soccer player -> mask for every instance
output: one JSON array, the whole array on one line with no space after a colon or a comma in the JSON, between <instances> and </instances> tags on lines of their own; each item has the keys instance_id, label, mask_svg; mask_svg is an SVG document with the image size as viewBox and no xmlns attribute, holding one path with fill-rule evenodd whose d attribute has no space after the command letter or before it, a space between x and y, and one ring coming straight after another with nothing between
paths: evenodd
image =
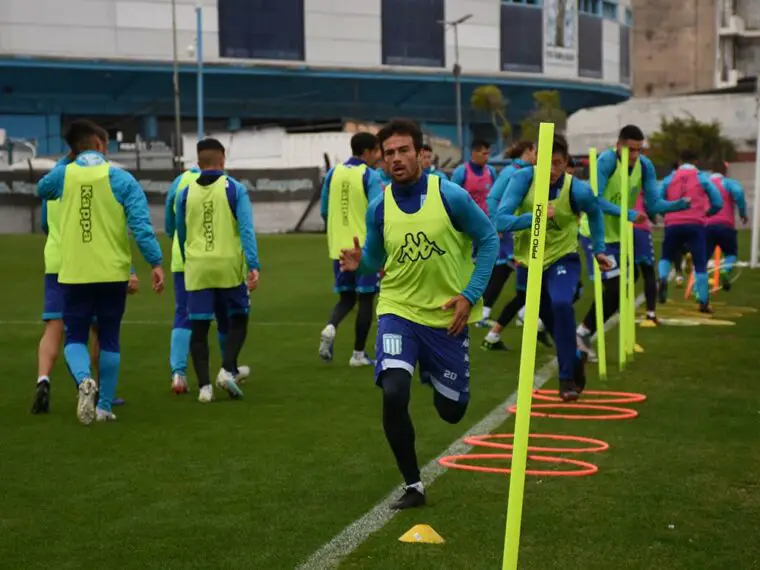
<instances>
[{"instance_id":1,"label":"soccer player","mask_svg":"<svg viewBox=\"0 0 760 570\"><path fill-rule=\"evenodd\" d=\"M146 197L138 182L127 172L111 165L105 157L106 147L96 128L82 129L73 143L78 156L72 164L58 166L39 181L37 194L47 200L59 199L61 261L58 282L63 285L63 321L65 329L64 358L78 386L77 417L82 424L90 424L93 420L106 421L117 419L111 409L116 390L120 365L120 327L125 308L131 261L128 230L132 232L143 256L152 267L152 288L159 293L163 290L164 280L161 251L152 228ZM93 381L87 343L93 318L97 319L99 350L99 387Z\"/></svg>"},{"instance_id":2,"label":"soccer player","mask_svg":"<svg viewBox=\"0 0 760 570\"><path fill-rule=\"evenodd\" d=\"M384 188L392 182L392 178L390 174L386 170L385 162L381 160L379 167L375 168L375 172L379 178L382 186Z\"/></svg>"},{"instance_id":3,"label":"soccer player","mask_svg":"<svg viewBox=\"0 0 760 570\"><path fill-rule=\"evenodd\" d=\"M424 173L428 175L435 175L445 180L449 180L446 174L436 168L433 163L433 151L432 146L426 143L422 147L420 154L421 165Z\"/></svg>"},{"instance_id":4,"label":"soccer player","mask_svg":"<svg viewBox=\"0 0 760 570\"><path fill-rule=\"evenodd\" d=\"M635 280L638 281L639 276L643 276L646 308L646 319L650 324L656 326L660 324L656 316L657 288L657 279L655 273L655 255L650 220L648 216L643 220L637 220L633 225L633 246L635 269ZM640 193L634 206L635 211L646 212L646 207L643 194Z\"/></svg>"},{"instance_id":5,"label":"soccer player","mask_svg":"<svg viewBox=\"0 0 760 570\"><path fill-rule=\"evenodd\" d=\"M165 212L165 233L172 238L171 267L175 300L175 312L170 344L170 364L172 376L171 387L176 394L186 393L188 388L187 379L187 364L190 345L191 327L187 307L187 292L185 286L184 263L180 250L178 237L176 233L176 204L179 197L179 190L187 187L191 181L197 180L201 171L198 167L193 167L175 178L167 193ZM229 328L229 321L226 306L220 305L215 308L218 341L223 355ZM241 384L250 374L250 367L239 364L236 381Z\"/></svg>"},{"instance_id":6,"label":"soccer player","mask_svg":"<svg viewBox=\"0 0 760 570\"><path fill-rule=\"evenodd\" d=\"M710 179L720 192L722 196L724 205L718 213L707 219L707 257L710 258L718 246L724 256L720 269L722 288L727 292L731 287L731 273L737 260L738 248L737 231L735 227L735 207L738 211L742 222L745 226L749 220L747 215L745 195L741 184L734 180L726 177L727 169L727 163L720 161L715 165Z\"/></svg>"},{"instance_id":7,"label":"soccer player","mask_svg":"<svg viewBox=\"0 0 760 570\"><path fill-rule=\"evenodd\" d=\"M471 156L469 161L458 166L452 174L451 181L465 189L484 212L488 214L487 198L491 188L497 177L495 169L487 164L490 153L490 145L486 140L476 139L471 146Z\"/></svg>"},{"instance_id":8,"label":"soccer player","mask_svg":"<svg viewBox=\"0 0 760 570\"><path fill-rule=\"evenodd\" d=\"M433 403L440 417L448 423L457 424L468 408L470 376L468 323L479 321L481 308L480 299L497 257L498 237L489 219L464 190L455 184L421 172L419 157L423 142L421 129L412 121L397 119L384 126L378 134L384 157L393 177L391 188L371 202L367 215L367 238L362 250L357 236L352 247L341 252L341 270L373 274L384 264L386 272L380 292L377 310L378 316L376 382L383 392L383 424L386 436L405 482L404 493L391 507L398 510L425 505L425 494L415 451L415 432L409 412L411 383L415 368L419 366L421 381L433 386ZM473 241L478 247L474 268L471 254Z\"/></svg>"},{"instance_id":9,"label":"soccer player","mask_svg":"<svg viewBox=\"0 0 760 570\"><path fill-rule=\"evenodd\" d=\"M509 181L514 173L527 166L535 164L536 152L535 145L530 141L523 140L516 143L506 150L505 156L512 160L498 175L487 196L487 209L493 222L500 203ZM492 308L514 268L512 260L513 246L513 236L509 233L500 233L500 246L496 264L490 280L483 296L483 319L475 325L481 327L488 327ZM512 303L508 303L497 322L504 324L493 325L499 327L495 335L510 321L514 314L511 310ZM497 348L507 349L503 343L490 343L489 348Z\"/></svg>"},{"instance_id":10,"label":"soccer player","mask_svg":"<svg viewBox=\"0 0 760 570\"><path fill-rule=\"evenodd\" d=\"M339 262L341 250L351 246L354 236L359 236L362 244L366 233L366 216L368 204L384 191L379 175L368 166L376 161L381 149L376 136L367 132L355 134L351 139L352 157L344 163L337 165L328 172L322 187L321 214L326 223L329 256L332 262L335 281L334 291L340 296L330 318L320 335L319 355L325 362L333 359L333 348L338 326L358 302L358 309L355 324L355 336L354 349L348 365L354 367L370 366L374 363L366 354L366 344L372 322L374 302L379 283L378 275L360 275L354 272L341 272Z\"/></svg>"},{"instance_id":11,"label":"soccer player","mask_svg":"<svg viewBox=\"0 0 760 570\"><path fill-rule=\"evenodd\" d=\"M223 363L216 379L217 386L227 391L232 399L242 398L243 393L236 378L239 374L237 362L247 335L249 307L249 292L257 288L259 276L259 264L251 203L245 186L225 174L225 148L217 139L208 138L197 142L197 165L202 170L197 179L190 181L187 187L180 189L176 210L177 232L180 250L184 260L187 307L191 328L190 351L200 388L199 401L204 404L213 401L213 388L210 381L208 334L211 322L220 305L225 306L229 319L229 330L222 355Z\"/></svg>"},{"instance_id":12,"label":"soccer player","mask_svg":"<svg viewBox=\"0 0 760 570\"><path fill-rule=\"evenodd\" d=\"M629 208L628 219L632 222L644 222L647 215L651 216L684 209L688 207L688 201L682 199L670 202L662 199L658 191L655 168L651 161L641 154L644 143L644 135L640 128L634 125L626 125L620 130L615 150L611 149L600 154L597 165L599 204L605 216L604 228L605 232L606 251L612 262L611 270L600 272L603 283L603 314L605 322L618 311L620 279L620 212L622 172L621 149L627 146L629 150L629 204L635 204L639 192L643 190L646 212L639 212L633 208ZM596 329L596 306L594 301L577 330L577 340L579 347L586 351L592 361L596 361L596 356L591 346L591 338ZM586 266L589 278L593 280L593 257L586 221L581 222L581 242L586 255Z\"/></svg>"},{"instance_id":13,"label":"soccer player","mask_svg":"<svg viewBox=\"0 0 760 570\"><path fill-rule=\"evenodd\" d=\"M603 270L610 269L612 262L604 253L605 249L603 216L597 200L589 186L565 172L568 160L568 146L563 136L555 135L553 143L547 223L540 309L539 315L555 344L559 368L559 395L564 402L577 400L586 383L584 369L585 353L576 350L575 331L575 318L573 304L581 271L581 264L578 252L578 220L581 212L586 212L590 225L594 256ZM516 232L532 228L535 185L534 167L526 167L515 174L510 181L497 214L497 230ZM515 252L516 258L527 267L532 241L519 238Z\"/></svg>"},{"instance_id":14,"label":"soccer player","mask_svg":"<svg viewBox=\"0 0 760 570\"><path fill-rule=\"evenodd\" d=\"M714 312L709 303L709 284L707 272L707 243L706 226L708 217L718 213L724 206L720 192L710 179L708 175L697 168L697 154L690 150L683 150L680 156L680 166L675 172L667 176L661 183L661 194L669 199L680 199L689 202L689 208L685 210L664 214L665 230L661 259L658 266L659 278L659 303L666 303L668 279L671 268L671 260L682 247L687 244L693 260L695 276L695 288L700 312L708 314Z\"/></svg>"}]
</instances>

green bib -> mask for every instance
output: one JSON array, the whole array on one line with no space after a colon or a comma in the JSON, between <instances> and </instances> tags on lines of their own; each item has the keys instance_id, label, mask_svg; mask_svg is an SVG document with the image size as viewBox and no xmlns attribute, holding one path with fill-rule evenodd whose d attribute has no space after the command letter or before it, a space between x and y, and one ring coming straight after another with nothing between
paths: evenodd
<instances>
[{"instance_id":1,"label":"green bib","mask_svg":"<svg viewBox=\"0 0 760 570\"><path fill-rule=\"evenodd\" d=\"M243 283L245 272L245 264L237 222L231 210L226 192L227 176L221 176L210 186L201 186L195 181L190 182L186 199L185 216L187 232L185 246L185 282L187 291L230 288L238 286Z\"/></svg>"},{"instance_id":2,"label":"green bib","mask_svg":"<svg viewBox=\"0 0 760 570\"><path fill-rule=\"evenodd\" d=\"M48 200L46 203L48 232L44 249L45 274L58 274L61 266L61 251L60 242L61 238L60 231L60 208L61 202L58 200Z\"/></svg>"},{"instance_id":3,"label":"green bib","mask_svg":"<svg viewBox=\"0 0 760 570\"><path fill-rule=\"evenodd\" d=\"M608 181L608 183L602 194L602 198L616 205L621 206L622 186L622 175L623 167L622 162L618 160L617 168ZM637 160L629 177L629 187L628 210L633 209L641 189L642 177L641 165L640 160ZM620 243L620 218L604 214L605 243ZM584 213L581 220L580 233L585 237L590 237L590 229L586 214Z\"/></svg>"},{"instance_id":4,"label":"green bib","mask_svg":"<svg viewBox=\"0 0 760 570\"><path fill-rule=\"evenodd\" d=\"M384 197L384 242L387 259L377 307L377 315L392 314L422 325L438 328L446 328L451 324L452 313L441 309L444 303L464 290L470 280L474 267L472 259L472 239L454 228L441 198L440 178L436 176L427 176L427 196L420 210L411 214L404 213L395 202L392 191L386 191ZM469 322L478 322L482 317L482 303L480 299L471 312Z\"/></svg>"},{"instance_id":5,"label":"green bib","mask_svg":"<svg viewBox=\"0 0 760 570\"><path fill-rule=\"evenodd\" d=\"M548 202L554 209L554 217L546 219L547 224L545 238L544 261L544 269L566 255L577 252L578 246L578 216L573 212L570 199L572 182L572 176L565 173L563 185L555 199ZM532 242L532 228L526 231L518 232L512 235L521 234L514 247L515 258L527 268L531 252ZM532 214L535 200L535 178L520 207L517 211L517 215L528 213Z\"/></svg>"},{"instance_id":6,"label":"green bib","mask_svg":"<svg viewBox=\"0 0 760 570\"><path fill-rule=\"evenodd\" d=\"M178 237L175 230L172 241L171 264L171 271L175 273L184 271L184 263L180 250ZM173 213L176 218L176 206L181 195L181 191L200 176L200 172L187 171L183 173L178 186L173 205Z\"/></svg>"},{"instance_id":7,"label":"green bib","mask_svg":"<svg viewBox=\"0 0 760 570\"><path fill-rule=\"evenodd\" d=\"M96 166L80 166L75 163L69 164L66 169L63 193L60 199L60 224L61 263L58 281L65 284L76 284L129 281L131 258L126 219L124 208L114 196L109 179L110 164L106 162Z\"/></svg>"},{"instance_id":8,"label":"green bib","mask_svg":"<svg viewBox=\"0 0 760 570\"><path fill-rule=\"evenodd\" d=\"M358 237L362 246L366 237L366 216L368 201L363 182L363 178L367 169L367 165L352 166L340 164L333 169L329 188L327 226L327 231L329 255L331 259L338 260L342 249L353 247L353 238Z\"/></svg>"}]
</instances>

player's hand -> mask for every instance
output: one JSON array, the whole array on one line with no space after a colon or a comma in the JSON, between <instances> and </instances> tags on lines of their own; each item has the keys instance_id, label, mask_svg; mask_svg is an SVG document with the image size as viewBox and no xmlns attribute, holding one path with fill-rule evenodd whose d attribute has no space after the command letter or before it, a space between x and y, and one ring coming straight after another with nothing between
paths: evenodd
<instances>
[{"instance_id":1,"label":"player's hand","mask_svg":"<svg viewBox=\"0 0 760 570\"><path fill-rule=\"evenodd\" d=\"M554 218L555 214L555 210L553 204L549 203L547 207L547 218L552 219L550 218Z\"/></svg>"},{"instance_id":2,"label":"player's hand","mask_svg":"<svg viewBox=\"0 0 760 570\"><path fill-rule=\"evenodd\" d=\"M636 216L634 222L634 223L638 224L642 224L646 222L647 218L647 216L644 212L640 212L635 210L633 211L636 212Z\"/></svg>"},{"instance_id":3,"label":"player's hand","mask_svg":"<svg viewBox=\"0 0 760 570\"><path fill-rule=\"evenodd\" d=\"M460 334L467 325L472 307L469 301L463 295L458 295L448 300L442 307L443 310L453 310L454 312L452 321L447 331L449 335L456 336Z\"/></svg>"},{"instance_id":4,"label":"player's hand","mask_svg":"<svg viewBox=\"0 0 760 570\"><path fill-rule=\"evenodd\" d=\"M358 237L354 237L353 240L354 247L349 249L342 249L341 252L339 262L341 272L349 272L356 271L359 267L362 257L362 250Z\"/></svg>"},{"instance_id":5,"label":"player's hand","mask_svg":"<svg viewBox=\"0 0 760 570\"><path fill-rule=\"evenodd\" d=\"M600 271L604 272L609 271L615 267L615 263L613 259L604 254L597 254L595 257L598 263Z\"/></svg>"},{"instance_id":6,"label":"player's hand","mask_svg":"<svg viewBox=\"0 0 760 570\"><path fill-rule=\"evenodd\" d=\"M129 278L127 290L127 293L130 295L137 293L139 289L139 279L136 274L132 273Z\"/></svg>"},{"instance_id":7,"label":"player's hand","mask_svg":"<svg viewBox=\"0 0 760 570\"><path fill-rule=\"evenodd\" d=\"M164 290L164 283L165 279L164 272L161 266L158 266L153 268L151 273L152 287L155 292L159 294Z\"/></svg>"},{"instance_id":8,"label":"player's hand","mask_svg":"<svg viewBox=\"0 0 760 570\"><path fill-rule=\"evenodd\" d=\"M248 271L246 282L247 290L252 291L257 288L259 280L259 271L255 269Z\"/></svg>"},{"instance_id":9,"label":"player's hand","mask_svg":"<svg viewBox=\"0 0 760 570\"><path fill-rule=\"evenodd\" d=\"M749 218L745 215L746 216L741 216L741 220L742 224L746 226L749 222Z\"/></svg>"}]
</instances>

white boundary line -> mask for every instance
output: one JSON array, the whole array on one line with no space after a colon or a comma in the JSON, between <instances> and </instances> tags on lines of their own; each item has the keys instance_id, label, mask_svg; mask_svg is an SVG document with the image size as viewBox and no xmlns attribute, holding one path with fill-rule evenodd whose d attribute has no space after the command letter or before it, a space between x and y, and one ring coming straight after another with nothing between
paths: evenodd
<instances>
[{"instance_id":1,"label":"white boundary line","mask_svg":"<svg viewBox=\"0 0 760 570\"><path fill-rule=\"evenodd\" d=\"M384 527L397 514L389 507L398 498L399 489L395 488L386 497L365 514L346 527L311 555L307 560L297 567L297 570L321 570L337 567L341 561L355 550L371 535ZM430 485L448 470L437 463L441 457L468 453L474 446L463 443L463 439L470 436L490 433L512 415L505 410L516 402L518 392L514 392L487 415L436 457L424 466L421 471L421 478L426 487ZM557 359L553 358L539 369L534 376L534 388L539 389L550 379L557 367ZM605 324L605 330L611 329L619 321L616 315ZM644 302L644 296L641 295L635 299L637 308Z\"/></svg>"}]
</instances>

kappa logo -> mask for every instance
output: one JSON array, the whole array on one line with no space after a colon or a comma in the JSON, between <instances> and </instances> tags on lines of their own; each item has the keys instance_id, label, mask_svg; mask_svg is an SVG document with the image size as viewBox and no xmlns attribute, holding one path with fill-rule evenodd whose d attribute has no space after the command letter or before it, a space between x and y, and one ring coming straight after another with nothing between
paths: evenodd
<instances>
[{"instance_id":1,"label":"kappa logo","mask_svg":"<svg viewBox=\"0 0 760 570\"><path fill-rule=\"evenodd\" d=\"M403 339L402 335L396 334L383 334L382 340L383 344L383 351L386 356L396 356L402 354L403 343Z\"/></svg>"},{"instance_id":2,"label":"kappa logo","mask_svg":"<svg viewBox=\"0 0 760 570\"><path fill-rule=\"evenodd\" d=\"M419 231L416 235L408 232L405 237L405 242L401 249L397 259L398 263L403 263L406 261L415 262L421 260L428 260L434 253L441 256L447 253L441 248L427 237L424 232Z\"/></svg>"}]
</instances>

